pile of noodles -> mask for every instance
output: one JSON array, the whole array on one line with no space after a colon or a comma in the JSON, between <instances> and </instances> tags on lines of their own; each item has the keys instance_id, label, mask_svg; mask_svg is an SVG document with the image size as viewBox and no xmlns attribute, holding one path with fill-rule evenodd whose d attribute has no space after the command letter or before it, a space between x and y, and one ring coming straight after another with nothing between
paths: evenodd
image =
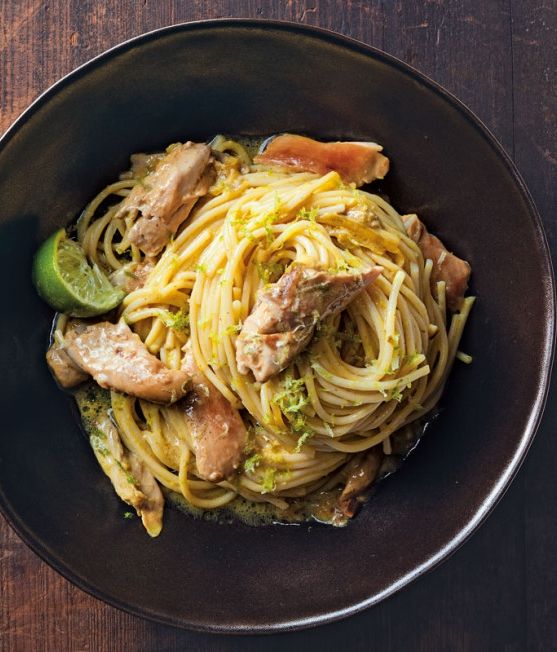
<instances>
[{"instance_id":1,"label":"pile of noodles","mask_svg":"<svg viewBox=\"0 0 557 652\"><path fill-rule=\"evenodd\" d=\"M438 401L455 355L473 299L465 299L461 310L447 324L444 283L438 283L433 296L430 287L431 261L425 262L418 246L407 236L399 213L381 197L344 184L335 171L322 176L254 165L241 144L219 138L212 145L218 153L218 177L208 196L199 201L181 230L158 257L145 285L125 296L119 315L141 338L149 350L171 368L180 368L186 344L190 339L196 363L207 378L241 413L250 434L245 463L235 480L212 483L196 477L195 448L180 404L166 407L112 392L113 414L126 447L138 455L161 484L185 497L192 505L206 509L223 506L239 494L252 501L267 501L283 509L287 499L334 487L348 459L377 445L390 454L392 433L425 415ZM321 321L309 346L284 371L262 384L236 370L235 340L261 289L273 282L293 263L340 273L382 265L384 272L339 315ZM91 202L78 223L78 237L89 257L111 274L130 269L129 262L142 262L142 253L126 239L134 217L116 218L118 203L140 179L129 178L110 185Z\"/></svg>"}]
</instances>

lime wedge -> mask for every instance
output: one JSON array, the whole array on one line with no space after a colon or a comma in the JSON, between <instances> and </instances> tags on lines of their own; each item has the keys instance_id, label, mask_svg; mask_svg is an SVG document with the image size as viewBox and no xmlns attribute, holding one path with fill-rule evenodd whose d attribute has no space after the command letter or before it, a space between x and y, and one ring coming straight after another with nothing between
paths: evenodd
<instances>
[{"instance_id":1,"label":"lime wedge","mask_svg":"<svg viewBox=\"0 0 557 652\"><path fill-rule=\"evenodd\" d=\"M35 256L33 264L33 281L40 296L54 309L74 317L91 317L105 313L116 307L123 299L124 293L113 286L107 277L95 263L92 267L88 262L82 248L78 243L68 239L64 229L60 229L47 239L40 247Z\"/></svg>"}]
</instances>

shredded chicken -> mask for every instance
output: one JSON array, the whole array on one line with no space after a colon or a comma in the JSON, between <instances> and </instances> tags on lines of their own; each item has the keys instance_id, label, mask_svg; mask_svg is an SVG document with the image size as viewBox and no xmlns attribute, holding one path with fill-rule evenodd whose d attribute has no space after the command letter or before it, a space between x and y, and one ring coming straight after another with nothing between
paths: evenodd
<instances>
[{"instance_id":1,"label":"shredded chicken","mask_svg":"<svg viewBox=\"0 0 557 652\"><path fill-rule=\"evenodd\" d=\"M404 224L409 237L417 243L420 248L425 259L431 259L433 264L430 280L432 291L436 295L437 282L445 281L447 305L449 309L454 312L460 309L464 295L467 289L471 270L469 263L459 258L447 250L441 240L428 232L425 226L416 215L403 216Z\"/></svg>"},{"instance_id":2,"label":"shredded chicken","mask_svg":"<svg viewBox=\"0 0 557 652\"><path fill-rule=\"evenodd\" d=\"M296 266L286 273L273 285L259 294L258 301L244 323L236 343L236 359L239 372L246 375L251 369L257 381L264 382L287 366L293 358L307 346L313 334L316 323L343 310L361 290L374 281L382 271L382 267L374 267L360 274L341 273L333 274L311 268Z\"/></svg>"},{"instance_id":3,"label":"shredded chicken","mask_svg":"<svg viewBox=\"0 0 557 652\"><path fill-rule=\"evenodd\" d=\"M165 155L157 162L156 167L135 186L123 202L117 213L119 217L129 214L140 214L129 233L129 241L150 256L157 255L169 241L171 237L188 216L198 198L206 194L214 178L210 146L188 142L171 146Z\"/></svg>"},{"instance_id":4,"label":"shredded chicken","mask_svg":"<svg viewBox=\"0 0 557 652\"><path fill-rule=\"evenodd\" d=\"M97 418L94 423L94 429L90 437L90 442L96 457L105 474L109 477L118 496L135 509L149 535L156 538L162 529L164 498L154 477L139 458L132 452L124 449L117 429L106 414Z\"/></svg>"},{"instance_id":5,"label":"shredded chicken","mask_svg":"<svg viewBox=\"0 0 557 652\"><path fill-rule=\"evenodd\" d=\"M345 467L346 477L346 484L338 500L338 506L341 512L346 516L353 517L356 511L358 504L358 499L371 485L375 479L381 463L381 455L375 447L366 453L352 458Z\"/></svg>"},{"instance_id":6,"label":"shredded chicken","mask_svg":"<svg viewBox=\"0 0 557 652\"><path fill-rule=\"evenodd\" d=\"M154 268L155 262L153 258L146 258L140 262L131 262L123 266L111 274L110 279L112 284L122 289L128 294L138 289L142 288L145 284L149 275Z\"/></svg>"},{"instance_id":7,"label":"shredded chicken","mask_svg":"<svg viewBox=\"0 0 557 652\"><path fill-rule=\"evenodd\" d=\"M159 359L150 354L140 338L125 324L121 322L115 325L108 322L89 324L82 322L72 322L64 337L64 362L66 357L73 363L74 368L83 372L72 377L78 382L73 383L71 374L62 365L52 364L53 356L60 358L59 348L49 351L47 358L60 384L66 381L65 387L70 387L85 379L86 374L90 374L101 387L114 390L146 400L165 404L174 402L183 397L188 389L189 377L185 371L168 369Z\"/></svg>"},{"instance_id":8,"label":"shredded chicken","mask_svg":"<svg viewBox=\"0 0 557 652\"><path fill-rule=\"evenodd\" d=\"M154 153L150 154L142 153L135 153L130 156L130 160L131 166L129 170L121 174L120 175L120 179L133 179L142 180L149 174L153 172L158 164L164 157L166 153Z\"/></svg>"},{"instance_id":9,"label":"shredded chicken","mask_svg":"<svg viewBox=\"0 0 557 652\"><path fill-rule=\"evenodd\" d=\"M285 134L275 138L269 143L264 151L256 156L254 162L269 165L280 165L301 171L307 171L324 174L332 170L337 171L345 183L354 183L359 186L377 179L383 179L389 170L389 159L380 153L383 149L380 145L370 142L335 142L325 143L297 135Z\"/></svg>"},{"instance_id":10,"label":"shredded chicken","mask_svg":"<svg viewBox=\"0 0 557 652\"><path fill-rule=\"evenodd\" d=\"M183 367L192 378L193 390L183 402L186 418L191 429L193 444L195 450L197 470L200 477L213 482L218 482L233 476L243 461L247 440L247 431L239 413L230 403L207 379L200 371L196 365L190 345L188 343Z\"/></svg>"},{"instance_id":11,"label":"shredded chicken","mask_svg":"<svg viewBox=\"0 0 557 652\"><path fill-rule=\"evenodd\" d=\"M55 378L60 385L65 388L71 388L87 380L89 375L76 365L62 347L55 343L47 350L46 358L47 362Z\"/></svg>"}]
</instances>

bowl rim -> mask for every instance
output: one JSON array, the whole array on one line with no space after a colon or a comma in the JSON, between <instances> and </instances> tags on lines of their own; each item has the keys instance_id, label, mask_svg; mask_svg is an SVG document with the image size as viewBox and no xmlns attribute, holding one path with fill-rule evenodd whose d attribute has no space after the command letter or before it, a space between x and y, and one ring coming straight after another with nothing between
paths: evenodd
<instances>
[{"instance_id":1,"label":"bowl rim","mask_svg":"<svg viewBox=\"0 0 557 652\"><path fill-rule=\"evenodd\" d=\"M260 624L232 626L215 623L188 622L150 609L127 604L98 589L65 564L58 554L36 538L12 508L0 485L0 511L10 526L30 549L67 580L88 594L120 610L158 623L201 632L228 634L268 634L299 630L337 621L356 614L386 599L420 576L432 570L452 555L483 523L501 499L519 470L532 443L542 419L550 387L557 338L556 325L556 307L557 299L555 277L550 250L542 220L524 180L510 156L486 125L464 103L438 83L406 62L376 47L330 29L286 20L226 17L182 22L151 30L118 43L80 65L62 77L37 96L0 137L0 154L20 129L44 105L59 92L98 66L129 49L169 34L215 28L251 27L263 31L270 29L302 34L332 43L382 61L437 94L473 126L492 148L504 164L525 200L538 241L538 252L547 269L544 287L544 309L547 319L542 351L542 364L540 379L527 423L507 466L476 512L444 546L422 563L382 590L361 601L340 609L301 619Z\"/></svg>"}]
</instances>

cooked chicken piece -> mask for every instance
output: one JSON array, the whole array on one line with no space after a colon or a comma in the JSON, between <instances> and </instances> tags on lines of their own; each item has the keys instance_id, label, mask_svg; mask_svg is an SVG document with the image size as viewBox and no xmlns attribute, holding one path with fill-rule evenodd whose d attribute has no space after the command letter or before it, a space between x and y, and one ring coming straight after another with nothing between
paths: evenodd
<instances>
[{"instance_id":1,"label":"cooked chicken piece","mask_svg":"<svg viewBox=\"0 0 557 652\"><path fill-rule=\"evenodd\" d=\"M409 237L417 243L420 248L425 259L432 259L433 266L430 280L432 291L436 295L436 283L443 280L446 285L446 297L448 309L454 312L460 309L464 295L467 289L471 270L470 265L447 250L440 239L430 234L424 225L415 214L403 216L403 221Z\"/></svg>"},{"instance_id":2,"label":"cooked chicken piece","mask_svg":"<svg viewBox=\"0 0 557 652\"><path fill-rule=\"evenodd\" d=\"M154 170L141 180L124 200L116 215L121 217L129 213L140 214L129 233L129 240L150 257L159 253L189 214L198 198L206 194L212 182L214 173L211 158L211 149L207 145L188 142L172 146L164 157L159 161Z\"/></svg>"},{"instance_id":3,"label":"cooked chicken piece","mask_svg":"<svg viewBox=\"0 0 557 652\"><path fill-rule=\"evenodd\" d=\"M174 402L183 397L188 389L189 377L185 371L168 369L159 359L150 354L140 338L130 330L128 326L122 322L115 325L108 322L94 324L78 323L72 324L64 337L64 350L76 366L92 376L101 387L114 390L149 401L166 404Z\"/></svg>"},{"instance_id":4,"label":"cooked chicken piece","mask_svg":"<svg viewBox=\"0 0 557 652\"><path fill-rule=\"evenodd\" d=\"M112 284L121 289L128 294L137 289L142 288L145 284L149 275L155 266L155 261L151 258L146 258L140 262L134 262L128 263L111 274L110 279Z\"/></svg>"},{"instance_id":5,"label":"cooked chicken piece","mask_svg":"<svg viewBox=\"0 0 557 652\"><path fill-rule=\"evenodd\" d=\"M156 480L140 459L132 452L124 449L117 429L106 414L96 418L94 424L95 429L90 437L90 442L96 457L102 469L111 481L116 492L119 497L134 508L141 518L145 528L151 537L157 537L161 530L164 502L164 498Z\"/></svg>"},{"instance_id":6,"label":"cooked chicken piece","mask_svg":"<svg viewBox=\"0 0 557 652\"><path fill-rule=\"evenodd\" d=\"M359 186L377 179L383 179L389 170L389 159L380 153L383 149L380 145L370 142L336 142L324 143L298 135L284 134L273 139L267 146L264 152L254 158L255 163L270 165L282 165L296 170L313 172L323 175L333 170L338 172L345 183L354 183Z\"/></svg>"},{"instance_id":7,"label":"cooked chicken piece","mask_svg":"<svg viewBox=\"0 0 557 652\"><path fill-rule=\"evenodd\" d=\"M196 365L190 345L187 344L184 369L192 376L193 390L183 402L187 421L191 429L196 458L197 471L200 477L213 482L218 482L231 477L240 466L244 458L247 439L247 430L239 413L230 403L207 379L200 371Z\"/></svg>"},{"instance_id":8,"label":"cooked chicken piece","mask_svg":"<svg viewBox=\"0 0 557 652\"><path fill-rule=\"evenodd\" d=\"M346 484L338 500L338 507L345 516L351 517L355 514L358 504L358 499L371 485L375 479L380 466L381 458L381 454L374 448L363 455L352 458L345 467L346 477Z\"/></svg>"},{"instance_id":9,"label":"cooked chicken piece","mask_svg":"<svg viewBox=\"0 0 557 652\"><path fill-rule=\"evenodd\" d=\"M264 382L287 366L295 356L307 346L313 334L316 323L343 310L361 290L373 282L382 271L382 267L374 267L360 274L341 273L331 274L316 269L297 266L288 271L274 284L260 293L256 304L244 323L236 343L236 359L239 372L246 375L251 369L257 381Z\"/></svg>"},{"instance_id":10,"label":"cooked chicken piece","mask_svg":"<svg viewBox=\"0 0 557 652\"><path fill-rule=\"evenodd\" d=\"M120 175L120 179L136 179L141 180L149 174L153 172L158 164L165 155L164 151L163 153L154 153L150 154L142 153L138 153L130 155L130 160L131 166L129 170L121 174Z\"/></svg>"},{"instance_id":11,"label":"cooked chicken piece","mask_svg":"<svg viewBox=\"0 0 557 652\"><path fill-rule=\"evenodd\" d=\"M57 382L64 388L71 388L85 381L89 376L76 365L62 347L55 343L47 350L46 358L47 362Z\"/></svg>"}]
</instances>

